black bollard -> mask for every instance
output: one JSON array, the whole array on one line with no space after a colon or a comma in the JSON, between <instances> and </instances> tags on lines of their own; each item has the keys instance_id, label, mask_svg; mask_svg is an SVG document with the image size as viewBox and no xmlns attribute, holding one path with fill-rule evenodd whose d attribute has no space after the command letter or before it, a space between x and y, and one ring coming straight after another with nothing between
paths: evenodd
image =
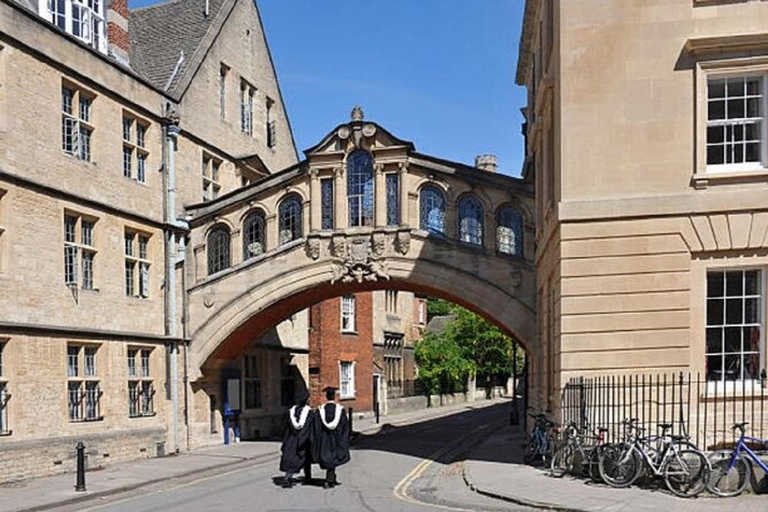
<instances>
[{"instance_id":1,"label":"black bollard","mask_svg":"<svg viewBox=\"0 0 768 512\"><path fill-rule=\"evenodd\" d=\"M76 492L86 492L85 475L85 452L84 454L85 447L83 443L79 442L76 448L77 452L77 469L76 484L75 488Z\"/></svg>"},{"instance_id":2,"label":"black bollard","mask_svg":"<svg viewBox=\"0 0 768 512\"><path fill-rule=\"evenodd\" d=\"M375 420L376 424L379 424L380 422L380 404L377 402L375 405Z\"/></svg>"},{"instance_id":3,"label":"black bollard","mask_svg":"<svg viewBox=\"0 0 768 512\"><path fill-rule=\"evenodd\" d=\"M351 406L349 409L349 427L350 437L352 436L353 430L353 424L354 420L353 415L354 410Z\"/></svg>"}]
</instances>

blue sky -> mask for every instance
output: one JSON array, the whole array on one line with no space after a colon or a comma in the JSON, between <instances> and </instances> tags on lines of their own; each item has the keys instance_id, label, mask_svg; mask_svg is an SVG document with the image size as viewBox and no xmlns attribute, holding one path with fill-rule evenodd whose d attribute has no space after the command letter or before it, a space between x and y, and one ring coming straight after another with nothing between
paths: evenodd
<instances>
[{"instance_id":1,"label":"blue sky","mask_svg":"<svg viewBox=\"0 0 768 512\"><path fill-rule=\"evenodd\" d=\"M337 124L347 120L351 109L356 103L362 106L368 120L376 121L397 136L414 142L418 151L447 159L471 164L478 153L497 153L502 172L518 176L522 161L521 108L525 103L524 90L513 83L524 2L520 0L388 0L381 2L354 0L258 0L259 6L299 152L312 146ZM130 8L151 4L157 0L129 0Z\"/></svg>"}]
</instances>

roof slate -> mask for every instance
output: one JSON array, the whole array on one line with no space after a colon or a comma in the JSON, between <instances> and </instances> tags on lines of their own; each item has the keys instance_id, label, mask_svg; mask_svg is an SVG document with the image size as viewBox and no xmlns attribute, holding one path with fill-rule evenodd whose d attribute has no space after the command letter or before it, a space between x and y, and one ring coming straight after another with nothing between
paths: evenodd
<instances>
[{"instance_id":1,"label":"roof slate","mask_svg":"<svg viewBox=\"0 0 768 512\"><path fill-rule=\"evenodd\" d=\"M171 0L166 2L130 11L129 22L130 46L130 62L133 69L160 89L165 89L183 52L184 59L178 71L167 89L172 92L188 68L194 55L200 46L226 0L207 0L209 4L209 16L204 15L206 0Z\"/></svg>"}]
</instances>

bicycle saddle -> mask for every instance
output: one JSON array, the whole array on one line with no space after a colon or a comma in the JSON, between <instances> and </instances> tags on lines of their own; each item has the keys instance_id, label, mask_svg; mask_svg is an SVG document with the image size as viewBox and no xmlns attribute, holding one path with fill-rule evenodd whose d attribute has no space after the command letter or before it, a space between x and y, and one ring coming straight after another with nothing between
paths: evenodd
<instances>
[{"instance_id":1,"label":"bicycle saddle","mask_svg":"<svg viewBox=\"0 0 768 512\"><path fill-rule=\"evenodd\" d=\"M602 433L605 432L609 432L609 429L605 427L598 427L597 431Z\"/></svg>"},{"instance_id":2,"label":"bicycle saddle","mask_svg":"<svg viewBox=\"0 0 768 512\"><path fill-rule=\"evenodd\" d=\"M741 422L743 423L738 423L733 425L732 429L734 430L737 429L744 430L747 424L748 426L749 424L749 422Z\"/></svg>"},{"instance_id":3,"label":"bicycle saddle","mask_svg":"<svg viewBox=\"0 0 768 512\"><path fill-rule=\"evenodd\" d=\"M666 423L664 424L659 424L656 426L664 431L671 429L673 426L673 424Z\"/></svg>"}]
</instances>

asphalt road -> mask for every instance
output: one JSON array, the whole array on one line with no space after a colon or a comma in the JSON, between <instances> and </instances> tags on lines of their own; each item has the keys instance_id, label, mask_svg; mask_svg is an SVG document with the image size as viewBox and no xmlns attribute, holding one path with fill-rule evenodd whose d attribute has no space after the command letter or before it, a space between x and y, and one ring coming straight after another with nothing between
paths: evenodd
<instances>
[{"instance_id":1,"label":"asphalt road","mask_svg":"<svg viewBox=\"0 0 768 512\"><path fill-rule=\"evenodd\" d=\"M530 509L480 496L467 489L461 475L461 465L473 443L507 418L508 406L502 405L472 410L406 427L394 428L374 436L359 438L353 447L352 461L338 470L340 486L329 490L322 489L322 473L316 465L313 485L298 485L291 489L283 489L278 485L280 476L275 460L238 468L224 473L171 482L161 486L58 509L59 512L148 512L261 511L265 512L300 511L326 512L367 511L374 512L444 510L520 511Z\"/></svg>"}]
</instances>

